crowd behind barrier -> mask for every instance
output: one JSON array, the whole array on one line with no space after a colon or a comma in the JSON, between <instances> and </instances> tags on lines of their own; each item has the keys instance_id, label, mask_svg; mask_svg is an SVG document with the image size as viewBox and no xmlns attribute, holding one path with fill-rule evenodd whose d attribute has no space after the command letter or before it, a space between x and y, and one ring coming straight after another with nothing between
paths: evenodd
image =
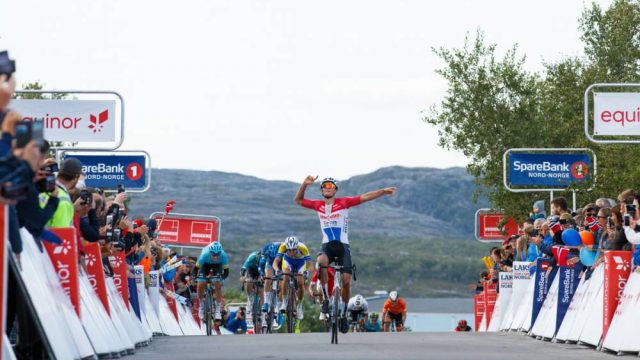
<instances>
[{"instance_id":1,"label":"crowd behind barrier","mask_svg":"<svg viewBox=\"0 0 640 360\"><path fill-rule=\"evenodd\" d=\"M636 190L628 189L619 194L616 199L601 198L574 211L569 211L565 197L559 197L552 200L548 217L539 201L535 204L529 218L521 224L519 234L504 240L501 246L493 247L483 261L486 268L481 274L475 288L475 331L519 331L542 340L590 345L596 349L618 353L640 353L640 339L635 335L640 313L640 248L635 248L640 241L639 201L640 196Z\"/></svg>"},{"instance_id":2,"label":"crowd behind barrier","mask_svg":"<svg viewBox=\"0 0 640 360\"><path fill-rule=\"evenodd\" d=\"M37 120L23 121L21 115L8 107L15 94L14 64L4 52L0 64L0 224L0 269L3 331L2 354L8 358L47 358L72 359L122 356L134 353L136 348L147 345L154 335L204 335L198 320L185 301L184 270L189 264L160 243L157 237L155 220L135 219L128 214L131 199L124 188L112 189L88 188L85 184L83 166L77 158L69 157L58 163L43 136L42 123Z\"/></svg>"}]
</instances>

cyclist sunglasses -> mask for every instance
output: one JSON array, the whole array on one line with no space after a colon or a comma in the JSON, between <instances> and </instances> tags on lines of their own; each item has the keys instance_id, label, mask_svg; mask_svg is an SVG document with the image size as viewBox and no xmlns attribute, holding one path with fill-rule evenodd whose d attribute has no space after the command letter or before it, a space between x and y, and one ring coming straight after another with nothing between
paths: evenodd
<instances>
[{"instance_id":1,"label":"cyclist sunglasses","mask_svg":"<svg viewBox=\"0 0 640 360\"><path fill-rule=\"evenodd\" d=\"M328 182L324 183L322 185L323 190L324 189L335 189L336 187L336 185L332 183Z\"/></svg>"}]
</instances>

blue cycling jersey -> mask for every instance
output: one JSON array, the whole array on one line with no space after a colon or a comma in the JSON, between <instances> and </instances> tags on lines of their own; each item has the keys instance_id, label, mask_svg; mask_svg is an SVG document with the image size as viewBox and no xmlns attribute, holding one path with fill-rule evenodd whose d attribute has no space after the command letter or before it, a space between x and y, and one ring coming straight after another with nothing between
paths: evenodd
<instances>
[{"instance_id":1,"label":"blue cycling jersey","mask_svg":"<svg viewBox=\"0 0 640 360\"><path fill-rule=\"evenodd\" d=\"M228 257L224 250L220 254L217 261L211 260L210 249L211 245L203 248L201 253L197 261L196 266L199 267L206 264L213 265L221 264L224 268L228 268L229 264L228 263Z\"/></svg>"},{"instance_id":2,"label":"blue cycling jersey","mask_svg":"<svg viewBox=\"0 0 640 360\"><path fill-rule=\"evenodd\" d=\"M282 243L278 242L269 243L264 246L262 250L262 257L260 258L259 265L258 269L261 276L265 276L265 269L267 266L270 268L277 255L279 246Z\"/></svg>"}]
</instances>

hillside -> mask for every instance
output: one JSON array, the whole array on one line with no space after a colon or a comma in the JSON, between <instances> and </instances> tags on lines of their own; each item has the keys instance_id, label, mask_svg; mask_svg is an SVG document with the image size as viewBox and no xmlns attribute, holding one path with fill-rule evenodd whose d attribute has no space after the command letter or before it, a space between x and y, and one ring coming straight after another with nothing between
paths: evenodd
<instances>
[{"instance_id":1,"label":"hillside","mask_svg":"<svg viewBox=\"0 0 640 360\"><path fill-rule=\"evenodd\" d=\"M474 281L482 265L478 258L484 255L489 247L473 240L473 217L478 207L486 207L484 200L474 205L471 200L475 185L472 177L461 168L442 169L389 167L341 181L339 195L352 195L388 186L398 186L397 194L353 209L350 213L350 236L354 261L359 267L359 281L355 285L356 290L367 294L378 289L398 289L414 296L463 295L467 293L466 285ZM319 249L321 235L317 217L314 213L295 204L292 199L300 184L284 181L270 181L243 175L213 171L169 170L153 170L151 190L145 193L132 195L131 213L146 216L155 211L161 211L168 200L176 200L175 213L215 215L221 218L222 224L221 238L231 258L232 268L237 270L248 253L269 240L280 240L291 234L297 235L316 253ZM307 198L319 198L319 188L315 184L307 190Z\"/></svg>"}]
</instances>

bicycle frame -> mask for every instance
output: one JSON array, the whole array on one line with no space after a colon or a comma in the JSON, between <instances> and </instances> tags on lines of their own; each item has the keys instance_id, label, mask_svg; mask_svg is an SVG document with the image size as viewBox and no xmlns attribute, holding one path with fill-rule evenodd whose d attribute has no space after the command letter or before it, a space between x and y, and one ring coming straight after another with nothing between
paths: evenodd
<instances>
[{"instance_id":1,"label":"bicycle frame","mask_svg":"<svg viewBox=\"0 0 640 360\"><path fill-rule=\"evenodd\" d=\"M283 271L282 275L288 277L288 292L287 315L287 333L294 333L295 320L294 313L296 310L297 285L297 275L299 274L285 273Z\"/></svg>"},{"instance_id":2,"label":"bicycle frame","mask_svg":"<svg viewBox=\"0 0 640 360\"><path fill-rule=\"evenodd\" d=\"M209 276L205 278L207 285L205 291L205 303L201 305L205 306L205 316L203 320L205 323L207 336L211 335L213 329L220 335L220 331L215 323L214 315L215 309L217 305L217 301L215 295L215 290L211 283L218 282L222 282L222 277L218 275L216 276Z\"/></svg>"}]
</instances>

